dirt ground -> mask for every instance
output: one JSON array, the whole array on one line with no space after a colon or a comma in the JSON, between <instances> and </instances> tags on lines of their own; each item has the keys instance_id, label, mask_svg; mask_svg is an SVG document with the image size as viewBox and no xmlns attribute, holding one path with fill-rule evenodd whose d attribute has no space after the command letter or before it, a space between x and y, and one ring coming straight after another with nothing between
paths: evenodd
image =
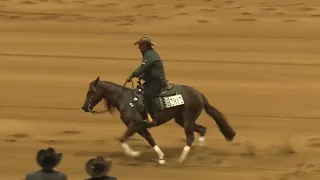
<instances>
[{"instance_id":1,"label":"dirt ground","mask_svg":"<svg viewBox=\"0 0 320 180\"><path fill-rule=\"evenodd\" d=\"M320 141L319 124L320 112L319 108L320 52L320 1L316 0L236 0L199 1L185 0L172 1L166 0L156 0L152 2L145 0L115 0L106 2L99 0L8 0L0 2L0 97L1 101L0 114L0 159L0 177L7 180L22 179L27 172L37 170L35 159L36 151L51 145L65 154L58 169L67 173L70 179L83 179L87 177L84 170L85 161L99 154L113 159L114 165L111 174L122 180L194 179L245 180L315 180L320 178ZM120 121L118 112L114 117L108 114L98 115L87 114L81 111L89 83L99 75L101 79L121 84L140 63L141 58L137 48L133 46L133 42L143 35L150 35L157 44L157 49L164 61L168 79L172 82L189 85L195 87L205 94L213 105L226 114L237 133L235 140L231 143L225 141L213 121L204 112L197 122L208 127L206 147L193 147L185 163L181 165L176 162L185 144L184 130L173 122L150 130L156 141L165 154L167 165L160 166L154 161L158 156L138 134L129 143L136 150L142 151L142 156L136 159L125 156L116 139L124 133L125 127Z\"/></svg>"}]
</instances>

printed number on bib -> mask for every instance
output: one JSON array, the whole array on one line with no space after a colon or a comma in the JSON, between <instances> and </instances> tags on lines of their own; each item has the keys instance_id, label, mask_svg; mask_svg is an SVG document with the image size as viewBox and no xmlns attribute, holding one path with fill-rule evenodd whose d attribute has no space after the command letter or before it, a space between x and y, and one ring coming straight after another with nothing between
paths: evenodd
<instances>
[{"instance_id":1,"label":"printed number on bib","mask_svg":"<svg viewBox=\"0 0 320 180\"><path fill-rule=\"evenodd\" d=\"M184 104L184 101L182 96L181 95L181 94L177 95L167 97L167 99L169 102L169 106L171 107L178 106Z\"/></svg>"}]
</instances>

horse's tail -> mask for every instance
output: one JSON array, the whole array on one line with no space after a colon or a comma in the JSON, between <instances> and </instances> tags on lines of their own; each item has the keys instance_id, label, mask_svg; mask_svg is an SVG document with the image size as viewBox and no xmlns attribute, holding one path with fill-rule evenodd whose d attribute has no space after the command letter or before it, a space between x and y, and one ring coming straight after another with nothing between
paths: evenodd
<instances>
[{"instance_id":1,"label":"horse's tail","mask_svg":"<svg viewBox=\"0 0 320 180\"><path fill-rule=\"evenodd\" d=\"M202 94L204 102L204 108L207 114L211 116L215 121L219 128L221 132L228 141L232 141L236 134L236 133L229 124L228 125L227 119L224 114L223 114L209 103L206 97Z\"/></svg>"}]
</instances>

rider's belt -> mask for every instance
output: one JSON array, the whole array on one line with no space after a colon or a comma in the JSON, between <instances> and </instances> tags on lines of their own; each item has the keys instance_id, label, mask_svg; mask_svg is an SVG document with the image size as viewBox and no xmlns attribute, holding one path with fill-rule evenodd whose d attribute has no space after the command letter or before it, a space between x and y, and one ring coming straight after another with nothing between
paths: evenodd
<instances>
[{"instance_id":1,"label":"rider's belt","mask_svg":"<svg viewBox=\"0 0 320 180\"><path fill-rule=\"evenodd\" d=\"M163 76L160 76L156 77L152 77L145 81L145 83L150 83L148 82L152 81L156 79L164 81L165 79L165 77Z\"/></svg>"}]
</instances>

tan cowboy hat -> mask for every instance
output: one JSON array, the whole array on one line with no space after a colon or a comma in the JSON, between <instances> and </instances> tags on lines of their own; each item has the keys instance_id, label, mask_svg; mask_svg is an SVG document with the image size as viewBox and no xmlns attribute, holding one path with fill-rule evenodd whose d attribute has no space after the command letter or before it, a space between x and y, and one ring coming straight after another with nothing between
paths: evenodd
<instances>
[{"instance_id":1,"label":"tan cowboy hat","mask_svg":"<svg viewBox=\"0 0 320 180\"><path fill-rule=\"evenodd\" d=\"M36 159L37 159L37 163L43 168L53 168L59 164L61 160L62 156L62 153L56 153L54 148L48 147L50 148L44 149L42 149L38 151Z\"/></svg>"},{"instance_id":2,"label":"tan cowboy hat","mask_svg":"<svg viewBox=\"0 0 320 180\"><path fill-rule=\"evenodd\" d=\"M102 156L98 156L95 158L89 159L86 164L85 167L86 171L88 175L94 178L97 178L105 176L110 170L112 165L112 161L110 160L105 160Z\"/></svg>"},{"instance_id":3,"label":"tan cowboy hat","mask_svg":"<svg viewBox=\"0 0 320 180\"><path fill-rule=\"evenodd\" d=\"M133 44L136 45L137 45L143 42L145 42L149 43L154 46L155 46L157 45L153 42L152 41L150 37L144 36L142 37L137 41Z\"/></svg>"}]
</instances>

